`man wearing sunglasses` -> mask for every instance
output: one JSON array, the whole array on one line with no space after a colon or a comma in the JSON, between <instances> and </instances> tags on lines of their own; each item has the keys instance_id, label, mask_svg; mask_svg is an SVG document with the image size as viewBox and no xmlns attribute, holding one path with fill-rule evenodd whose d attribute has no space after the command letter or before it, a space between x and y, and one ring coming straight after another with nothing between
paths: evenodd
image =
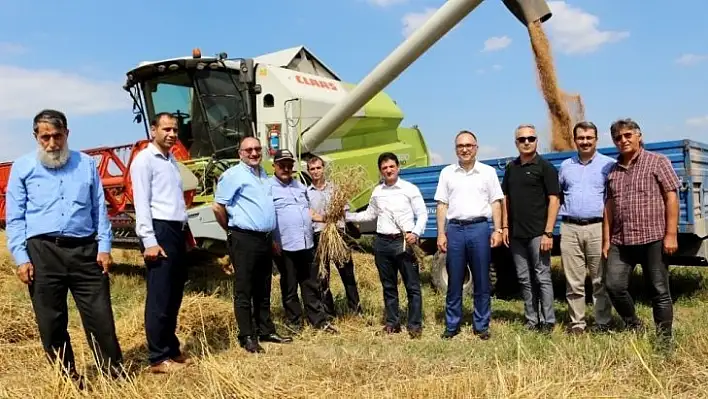
<instances>
[{"instance_id":1,"label":"man wearing sunglasses","mask_svg":"<svg viewBox=\"0 0 708 399\"><path fill-rule=\"evenodd\" d=\"M217 221L222 228L227 231L230 257L234 265L234 308L239 331L238 337L240 345L250 353L264 352L262 348L258 342L291 343L293 338L277 335L271 316L270 303L272 271L273 232L276 228L276 218L272 192L272 186L264 169L261 165L262 155L262 145L256 137L249 136L242 139L239 148L240 162L226 171L220 176L215 193L215 201L212 207ZM252 325L255 318L256 326Z\"/></svg>"},{"instance_id":2,"label":"man wearing sunglasses","mask_svg":"<svg viewBox=\"0 0 708 399\"><path fill-rule=\"evenodd\" d=\"M613 122L610 131L614 142L620 153L617 162L608 175L607 194L603 227L603 254L607 259L606 286L613 305L626 324L626 328L637 331L645 330L636 314L634 303L628 291L629 279L636 264L641 263L644 278L651 287L653 314L659 342L670 340L672 335L673 306L669 288L668 265L664 256L674 254L678 247L677 241L679 208L678 199L679 180L668 158L664 155L650 152L643 148L640 126L630 118Z\"/></svg>"},{"instance_id":3,"label":"man wearing sunglasses","mask_svg":"<svg viewBox=\"0 0 708 399\"><path fill-rule=\"evenodd\" d=\"M502 182L504 196L502 224L503 241L511 250L523 296L526 327L531 330L551 331L556 321L553 306L554 297L550 269L551 250L553 245L553 230L559 206L559 196L560 190L557 171L554 166L537 153L537 137L535 127L530 125L519 125L515 133L515 141L520 156L508 164Z\"/></svg>"}]
</instances>

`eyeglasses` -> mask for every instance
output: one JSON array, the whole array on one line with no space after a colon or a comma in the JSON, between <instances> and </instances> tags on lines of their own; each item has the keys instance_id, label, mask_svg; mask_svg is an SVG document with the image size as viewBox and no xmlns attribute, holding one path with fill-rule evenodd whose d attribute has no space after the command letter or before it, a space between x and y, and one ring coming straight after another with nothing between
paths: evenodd
<instances>
[{"instance_id":1,"label":"eyeglasses","mask_svg":"<svg viewBox=\"0 0 708 399\"><path fill-rule=\"evenodd\" d=\"M527 142L532 143L536 142L537 138L536 136L525 136L516 138L517 143L523 143Z\"/></svg>"},{"instance_id":2,"label":"eyeglasses","mask_svg":"<svg viewBox=\"0 0 708 399\"><path fill-rule=\"evenodd\" d=\"M477 144L457 144L456 147L457 150L466 149L473 149L477 148Z\"/></svg>"},{"instance_id":3,"label":"eyeglasses","mask_svg":"<svg viewBox=\"0 0 708 399\"><path fill-rule=\"evenodd\" d=\"M634 134L634 132L625 132L625 133L614 135L612 138L614 142L619 142L623 138L627 140L631 139Z\"/></svg>"},{"instance_id":4,"label":"eyeglasses","mask_svg":"<svg viewBox=\"0 0 708 399\"><path fill-rule=\"evenodd\" d=\"M252 152L259 153L262 151L262 147L253 147L249 148L243 148L240 150L246 153L250 153Z\"/></svg>"}]
</instances>

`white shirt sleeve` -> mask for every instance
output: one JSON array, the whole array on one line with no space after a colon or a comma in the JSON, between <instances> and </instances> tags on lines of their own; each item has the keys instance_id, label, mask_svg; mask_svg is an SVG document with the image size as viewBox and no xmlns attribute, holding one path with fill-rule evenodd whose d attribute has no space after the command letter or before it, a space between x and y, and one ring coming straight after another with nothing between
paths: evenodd
<instances>
[{"instance_id":1,"label":"white shirt sleeve","mask_svg":"<svg viewBox=\"0 0 708 399\"><path fill-rule=\"evenodd\" d=\"M487 174L486 180L488 185L489 201L490 204L498 200L503 200L504 196L499 179L496 173L493 169Z\"/></svg>"},{"instance_id":2,"label":"white shirt sleeve","mask_svg":"<svg viewBox=\"0 0 708 399\"><path fill-rule=\"evenodd\" d=\"M377 204L376 197L376 193L377 187L372 192L372 193L367 209L363 211L355 213L351 213L347 211L345 214L345 220L348 222L367 222L376 219L379 213L379 208Z\"/></svg>"},{"instance_id":3,"label":"white shirt sleeve","mask_svg":"<svg viewBox=\"0 0 708 399\"><path fill-rule=\"evenodd\" d=\"M135 210L136 222L136 233L142 241L143 245L147 248L157 245L157 240L153 229L151 209L151 200L152 196L151 187L152 170L149 166L149 152L144 154L138 154L132 163L130 170L133 193L133 202ZM150 151L146 149L142 151Z\"/></svg>"},{"instance_id":4,"label":"white shirt sleeve","mask_svg":"<svg viewBox=\"0 0 708 399\"><path fill-rule=\"evenodd\" d=\"M416 219L415 225L412 232L418 236L422 236L426 226L428 217L427 208L421 193L417 186L411 185L409 189L410 195L410 199L413 210L414 215Z\"/></svg>"},{"instance_id":5,"label":"white shirt sleeve","mask_svg":"<svg viewBox=\"0 0 708 399\"><path fill-rule=\"evenodd\" d=\"M446 171L448 170L447 167L443 169L442 168L439 178L436 190L434 197L434 200L442 203L449 204L448 180Z\"/></svg>"}]
</instances>

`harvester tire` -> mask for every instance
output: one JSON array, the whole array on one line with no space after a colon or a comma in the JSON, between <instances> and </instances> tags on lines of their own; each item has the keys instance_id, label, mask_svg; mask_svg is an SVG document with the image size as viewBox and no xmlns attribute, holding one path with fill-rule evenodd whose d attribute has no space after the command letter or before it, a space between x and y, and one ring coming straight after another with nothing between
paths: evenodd
<instances>
[{"instance_id":1,"label":"harvester tire","mask_svg":"<svg viewBox=\"0 0 708 399\"><path fill-rule=\"evenodd\" d=\"M446 294L448 285L448 277L446 265L446 253L438 251L433 257L431 271L431 280L434 287L439 293ZM473 294L474 286L470 267L469 264L465 273L462 296L470 296ZM490 285L490 295L494 294L497 281L496 270L495 266L492 262L489 269Z\"/></svg>"}]
</instances>

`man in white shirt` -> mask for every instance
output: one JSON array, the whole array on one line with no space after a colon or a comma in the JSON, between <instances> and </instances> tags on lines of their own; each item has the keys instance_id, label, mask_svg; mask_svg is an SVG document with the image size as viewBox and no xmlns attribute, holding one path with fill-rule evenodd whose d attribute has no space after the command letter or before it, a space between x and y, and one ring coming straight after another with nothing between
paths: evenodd
<instances>
[{"instance_id":1,"label":"man in white shirt","mask_svg":"<svg viewBox=\"0 0 708 399\"><path fill-rule=\"evenodd\" d=\"M177 162L170 152L178 137L178 128L177 119L170 113L157 114L151 124L152 142L134 158L130 169L136 218L136 233L140 239L147 270L146 276L147 286L145 317L145 324L151 371L157 373L169 372L191 362L180 350L180 344L175 333L178 313L182 302L184 285L187 278L187 266L184 261L186 254L186 242L185 233L187 217L181 178Z\"/></svg>"},{"instance_id":2,"label":"man in white shirt","mask_svg":"<svg viewBox=\"0 0 708 399\"><path fill-rule=\"evenodd\" d=\"M490 338L489 326L491 317L489 268L491 260L491 247L500 245L502 241L501 218L501 202L504 197L497 175L493 167L476 161L477 149L477 140L475 135L468 131L462 131L455 137L455 145L458 163L447 166L441 172L435 195L437 206L438 249L446 254L446 264L448 276L448 286L446 298L446 328L441 338L451 338L458 334L462 313L462 295L465 270L469 263L474 285L474 302L473 325L474 334L485 340ZM490 235L488 222L489 217L493 218L494 230Z\"/></svg>"},{"instance_id":3,"label":"man in white shirt","mask_svg":"<svg viewBox=\"0 0 708 399\"><path fill-rule=\"evenodd\" d=\"M365 211L354 213L347 212L346 220L352 222L363 222L377 219L376 237L374 245L375 261L382 285L386 316L385 333L396 333L401 332L397 283L397 273L399 269L408 295L408 331L411 338L419 338L422 333L422 299L419 268L410 245L416 244L424 231L428 216L426 207L420 190L411 183L399 178L399 160L395 154L388 152L381 154L378 159L378 167L384 181L373 190L368 207Z\"/></svg>"}]
</instances>

